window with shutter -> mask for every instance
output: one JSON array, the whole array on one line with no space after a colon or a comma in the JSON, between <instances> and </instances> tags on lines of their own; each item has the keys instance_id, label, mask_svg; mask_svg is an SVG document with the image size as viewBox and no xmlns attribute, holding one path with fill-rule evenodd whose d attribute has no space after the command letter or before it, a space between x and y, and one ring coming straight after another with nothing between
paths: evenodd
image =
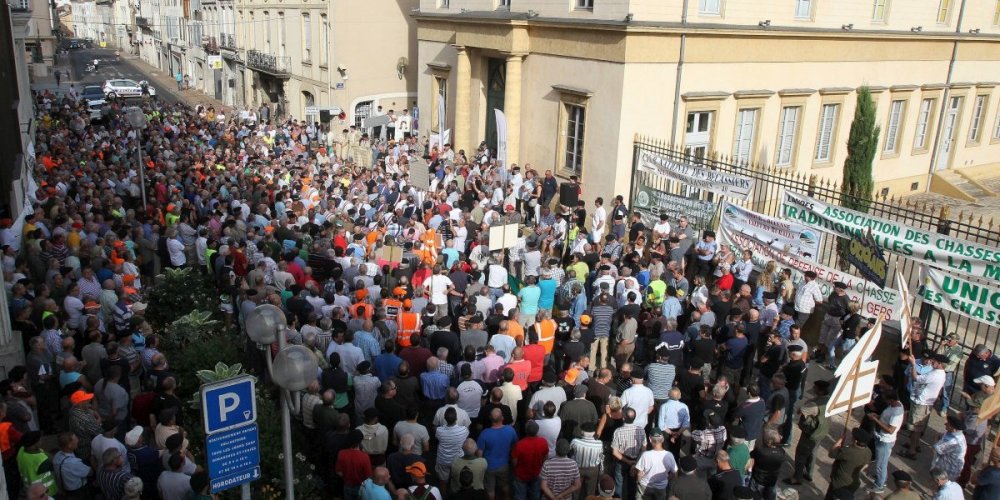
<instances>
[{"instance_id":1,"label":"window with shutter","mask_svg":"<svg viewBox=\"0 0 1000 500\"><path fill-rule=\"evenodd\" d=\"M816 150L814 160L820 162L826 162L831 160L831 145L836 125L836 121L839 104L827 104L822 107Z\"/></svg>"},{"instance_id":2,"label":"window with shutter","mask_svg":"<svg viewBox=\"0 0 1000 500\"><path fill-rule=\"evenodd\" d=\"M797 131L798 117L801 108L797 106L788 106L783 108L781 122L779 129L779 138L775 165L782 166L787 166L791 164L793 156L795 136Z\"/></svg>"},{"instance_id":3,"label":"window with shutter","mask_svg":"<svg viewBox=\"0 0 1000 500\"><path fill-rule=\"evenodd\" d=\"M733 155L734 159L740 163L749 162L751 158L753 141L759 109L743 109L739 111L734 138Z\"/></svg>"},{"instance_id":4,"label":"window with shutter","mask_svg":"<svg viewBox=\"0 0 1000 500\"><path fill-rule=\"evenodd\" d=\"M895 153L897 150L897 144L900 131L900 125L903 115L905 101L901 100L894 100L891 105L889 115L884 144L884 153Z\"/></svg>"}]
</instances>

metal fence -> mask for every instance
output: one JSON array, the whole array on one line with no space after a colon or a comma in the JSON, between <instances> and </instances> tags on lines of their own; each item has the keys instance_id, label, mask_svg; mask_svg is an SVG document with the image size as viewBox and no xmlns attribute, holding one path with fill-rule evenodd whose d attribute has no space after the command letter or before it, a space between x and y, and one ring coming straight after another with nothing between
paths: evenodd
<instances>
[{"instance_id":1,"label":"metal fence","mask_svg":"<svg viewBox=\"0 0 1000 500\"><path fill-rule=\"evenodd\" d=\"M755 180L751 195L746 202L731 199L727 201L758 213L780 218L781 193L786 190L809 196L821 201L840 205L859 200L849 194L843 193L838 184L812 175L779 168L737 162L726 156L711 153L706 157L695 157L670 144L646 137L636 136L634 143L631 189L633 196L639 185L676 195L715 202L719 196L692 188L674 180L637 169L642 152L656 153L674 161L697 165L720 172L738 174ZM994 220L986 220L974 213L960 213L954 217L947 206L911 202L906 199L876 195L869 203L868 213L874 216L989 246L1000 247L1000 234ZM968 351L976 344L985 344L995 352L1000 344L1000 330L964 316L925 305L920 305L918 311L932 348L938 344L946 333L957 332L964 348ZM908 283L908 289L913 290L919 285L920 263L886 251L891 277L898 268ZM837 250L838 238L830 236L823 239L823 246L816 261L827 266L845 270L846 264L840 262Z\"/></svg>"}]
</instances>

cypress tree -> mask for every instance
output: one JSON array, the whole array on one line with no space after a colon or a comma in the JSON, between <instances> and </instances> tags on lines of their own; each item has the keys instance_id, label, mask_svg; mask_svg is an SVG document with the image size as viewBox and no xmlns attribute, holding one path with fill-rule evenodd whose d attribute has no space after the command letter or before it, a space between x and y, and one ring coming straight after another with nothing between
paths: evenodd
<instances>
[{"instance_id":1,"label":"cypress tree","mask_svg":"<svg viewBox=\"0 0 1000 500\"><path fill-rule=\"evenodd\" d=\"M868 212L874 188L872 164L877 151L880 128L876 121L876 106L866 85L858 90L855 114L852 122L847 145L848 152L843 171L841 202L842 206L863 212Z\"/></svg>"}]
</instances>

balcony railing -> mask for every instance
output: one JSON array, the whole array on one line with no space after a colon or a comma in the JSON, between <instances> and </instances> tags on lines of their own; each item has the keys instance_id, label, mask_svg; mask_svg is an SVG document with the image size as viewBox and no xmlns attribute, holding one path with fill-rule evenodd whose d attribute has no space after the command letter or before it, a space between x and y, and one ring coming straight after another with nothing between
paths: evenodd
<instances>
[{"instance_id":1,"label":"balcony railing","mask_svg":"<svg viewBox=\"0 0 1000 500\"><path fill-rule=\"evenodd\" d=\"M226 49L237 50L236 39L234 34L220 34L218 42L220 47Z\"/></svg>"},{"instance_id":2,"label":"balcony railing","mask_svg":"<svg viewBox=\"0 0 1000 500\"><path fill-rule=\"evenodd\" d=\"M213 36L209 37L202 37L202 46L206 52L214 54L219 54L219 46L218 39Z\"/></svg>"},{"instance_id":3,"label":"balcony railing","mask_svg":"<svg viewBox=\"0 0 1000 500\"><path fill-rule=\"evenodd\" d=\"M12 13L27 13L32 11L31 3L30 0L8 0L8 4Z\"/></svg>"},{"instance_id":4,"label":"balcony railing","mask_svg":"<svg viewBox=\"0 0 1000 500\"><path fill-rule=\"evenodd\" d=\"M290 56L278 56L261 52L256 50L249 50L247 53L247 66L253 69L275 76L288 76L290 72Z\"/></svg>"}]
</instances>

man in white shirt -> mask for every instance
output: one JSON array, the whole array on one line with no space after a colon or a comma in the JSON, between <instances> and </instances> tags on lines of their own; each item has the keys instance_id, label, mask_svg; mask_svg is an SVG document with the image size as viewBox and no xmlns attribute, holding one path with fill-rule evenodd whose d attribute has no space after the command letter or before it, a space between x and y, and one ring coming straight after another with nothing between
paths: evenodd
<instances>
[{"instance_id":1,"label":"man in white shirt","mask_svg":"<svg viewBox=\"0 0 1000 500\"><path fill-rule=\"evenodd\" d=\"M177 237L177 232L175 228L172 228L167 231L167 239L166 244L169 256L171 267L178 268L184 267L186 263L186 258L184 245Z\"/></svg>"},{"instance_id":2,"label":"man in white shirt","mask_svg":"<svg viewBox=\"0 0 1000 500\"><path fill-rule=\"evenodd\" d=\"M504 294L503 287L508 283L508 271L497 261L491 259L490 264L487 270L488 275L486 284L489 289L490 287L491 295L496 299L500 297Z\"/></svg>"},{"instance_id":3,"label":"man in white shirt","mask_svg":"<svg viewBox=\"0 0 1000 500\"><path fill-rule=\"evenodd\" d=\"M641 428L645 428L648 421L649 414L653 412L655 405L655 400L654 395L651 389L644 385L644 372L642 368L636 367L631 374L631 381L632 385L622 393L621 400L623 407L628 407L633 408L636 412L635 425Z\"/></svg>"},{"instance_id":4,"label":"man in white shirt","mask_svg":"<svg viewBox=\"0 0 1000 500\"><path fill-rule=\"evenodd\" d=\"M653 448L642 453L634 467L637 471L638 491L637 498L665 498L669 477L677 473L677 465L672 453L664 449L664 435L657 431L648 438Z\"/></svg>"},{"instance_id":5,"label":"man in white shirt","mask_svg":"<svg viewBox=\"0 0 1000 500\"><path fill-rule=\"evenodd\" d=\"M448 276L447 271L440 266L435 266L433 275L426 279L422 285L431 293L431 303L436 306L435 319L442 317L448 313L448 296L454 288L454 284Z\"/></svg>"},{"instance_id":6,"label":"man in white shirt","mask_svg":"<svg viewBox=\"0 0 1000 500\"><path fill-rule=\"evenodd\" d=\"M659 221L653 228L653 242L658 242L661 240L668 239L670 234L671 227L668 221L668 215L665 213L661 213L659 217Z\"/></svg>"},{"instance_id":7,"label":"man in white shirt","mask_svg":"<svg viewBox=\"0 0 1000 500\"><path fill-rule=\"evenodd\" d=\"M915 455L921 438L928 422L932 408L944 387L946 376L943 368L949 361L946 355L940 354L935 354L930 357L932 371L919 375L914 357L910 356L911 366L911 372L913 379L913 388L911 394L911 405L909 418L910 436L909 444L904 446L909 450L903 456Z\"/></svg>"},{"instance_id":8,"label":"man in white shirt","mask_svg":"<svg viewBox=\"0 0 1000 500\"><path fill-rule=\"evenodd\" d=\"M595 209L591 216L592 231L591 232L591 242L596 245L599 245L603 240L603 236L606 231L607 213L603 206L603 198L599 197L595 200Z\"/></svg>"},{"instance_id":9,"label":"man in white shirt","mask_svg":"<svg viewBox=\"0 0 1000 500\"><path fill-rule=\"evenodd\" d=\"M739 290L743 284L747 284L748 281L753 270L752 251L748 250L743 250L742 255L743 256L742 260L738 261L733 265L732 270L735 280L732 290Z\"/></svg>"},{"instance_id":10,"label":"man in white shirt","mask_svg":"<svg viewBox=\"0 0 1000 500\"><path fill-rule=\"evenodd\" d=\"M904 409L894 389L886 389L881 396L888 404L880 415L873 412L868 413L867 417L875 426L875 446L873 480L873 485L870 491L875 494L880 494L884 491L887 474L887 466L900 429L904 422Z\"/></svg>"},{"instance_id":11,"label":"man in white shirt","mask_svg":"<svg viewBox=\"0 0 1000 500\"><path fill-rule=\"evenodd\" d=\"M796 324L800 326L804 325L808 320L817 305L823 303L823 297L820 285L816 282L817 274L812 270L804 272L804 282L796 292L794 302L796 314Z\"/></svg>"}]
</instances>

